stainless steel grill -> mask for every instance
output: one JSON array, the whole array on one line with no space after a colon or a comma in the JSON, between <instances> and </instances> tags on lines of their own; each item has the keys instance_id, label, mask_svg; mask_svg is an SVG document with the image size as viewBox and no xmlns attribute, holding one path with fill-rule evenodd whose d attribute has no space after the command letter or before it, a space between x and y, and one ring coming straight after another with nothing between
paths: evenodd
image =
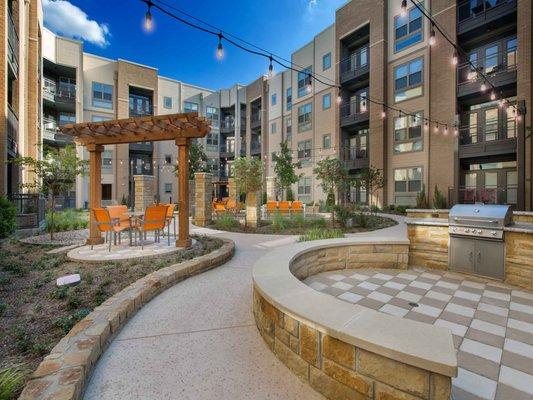
<instances>
[{"instance_id":1,"label":"stainless steel grill","mask_svg":"<svg viewBox=\"0 0 533 400\"><path fill-rule=\"evenodd\" d=\"M504 279L504 259L505 255L504 232L504 227L511 223L512 211L509 205L492 205L475 204L471 205L456 205L450 210L449 217L450 246L449 253L449 269L457 270L500 279Z\"/></svg>"}]
</instances>

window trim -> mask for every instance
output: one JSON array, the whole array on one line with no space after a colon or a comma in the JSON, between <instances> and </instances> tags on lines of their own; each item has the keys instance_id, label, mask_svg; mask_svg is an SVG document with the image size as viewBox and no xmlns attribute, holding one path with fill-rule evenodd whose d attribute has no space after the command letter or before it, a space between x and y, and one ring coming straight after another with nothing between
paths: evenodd
<instances>
[{"instance_id":1,"label":"window trim","mask_svg":"<svg viewBox=\"0 0 533 400\"><path fill-rule=\"evenodd\" d=\"M331 52L328 52L322 56L322 71L325 71L331 69ZM324 62L326 60L326 56L329 61L329 64L326 68Z\"/></svg>"},{"instance_id":2,"label":"window trim","mask_svg":"<svg viewBox=\"0 0 533 400\"><path fill-rule=\"evenodd\" d=\"M271 106L273 106L277 105L277 93L273 93L272 95L271 93Z\"/></svg>"},{"instance_id":3,"label":"window trim","mask_svg":"<svg viewBox=\"0 0 533 400\"><path fill-rule=\"evenodd\" d=\"M166 109L171 109L173 104L173 100L172 97L167 96L163 96L163 107ZM169 105L167 105L167 100L171 101Z\"/></svg>"},{"instance_id":4,"label":"window trim","mask_svg":"<svg viewBox=\"0 0 533 400\"><path fill-rule=\"evenodd\" d=\"M312 65L302 70L297 73L297 80L298 98L304 97L312 94L312 90L310 94L307 91L307 83L310 82L312 86L312 79L309 75L313 73ZM305 78L302 80L300 78L300 74L304 74ZM300 88L300 84L301 80L303 84Z\"/></svg>"},{"instance_id":5,"label":"window trim","mask_svg":"<svg viewBox=\"0 0 533 400\"><path fill-rule=\"evenodd\" d=\"M331 134L329 133L327 134L322 135L322 148L323 150L327 150L331 149ZM325 139L328 138L329 140L329 144L326 148Z\"/></svg>"},{"instance_id":6,"label":"window trim","mask_svg":"<svg viewBox=\"0 0 533 400\"><path fill-rule=\"evenodd\" d=\"M331 108L331 93L327 93L323 95L322 96L322 110L327 110ZM324 102L326 98L329 98L329 104L326 108Z\"/></svg>"},{"instance_id":7,"label":"window trim","mask_svg":"<svg viewBox=\"0 0 533 400\"><path fill-rule=\"evenodd\" d=\"M425 60L424 56L420 56L409 60L401 64L396 65L393 69L393 82L394 88L393 95L395 104L425 96ZM405 91L416 88L420 86L422 90L420 94L415 96L406 98L401 100L396 100L396 95L398 91L396 88L396 71L400 68L407 65L408 66L419 59L422 63L421 70L421 80L419 84L415 85L408 85L400 90ZM408 71L407 79L409 84L409 76L412 74Z\"/></svg>"},{"instance_id":8,"label":"window trim","mask_svg":"<svg viewBox=\"0 0 533 400\"><path fill-rule=\"evenodd\" d=\"M286 111L291 111L292 109L292 86L286 89Z\"/></svg>"},{"instance_id":9,"label":"window trim","mask_svg":"<svg viewBox=\"0 0 533 400\"><path fill-rule=\"evenodd\" d=\"M396 39L396 21L402 16L398 15L394 16L393 27L393 36L394 40L393 47L393 54L397 54L402 52L417 44L424 42L425 38L425 30L424 17L425 16L421 15L421 28L413 32L409 32L410 22L409 17L411 10L417 9L416 6L413 6L407 10L407 22L408 32L405 36L400 39ZM396 47L398 40L405 40L414 36L419 32L421 33L421 37L420 41L412 43L401 49L397 50ZM424 5L424 2L421 2L422 6Z\"/></svg>"},{"instance_id":10,"label":"window trim","mask_svg":"<svg viewBox=\"0 0 533 400\"><path fill-rule=\"evenodd\" d=\"M114 86L106 83L96 81L92 81L91 88L91 103L92 107L93 107L101 109L112 110L114 109L113 103L114 95ZM103 92L104 86L110 87L111 89L111 99L107 100L102 97L103 98L95 98L94 93L95 93L95 84L97 85L101 85L102 89L101 92L103 97L104 91ZM95 99L98 102L106 104L109 104L110 107L95 105Z\"/></svg>"},{"instance_id":11,"label":"window trim","mask_svg":"<svg viewBox=\"0 0 533 400\"><path fill-rule=\"evenodd\" d=\"M297 114L298 133L306 132L307 131L312 130L313 126L313 103L312 101L298 107ZM300 109L301 109L308 106L310 106L310 111L307 113L301 115L304 116L308 114L310 115L310 117L309 121L304 122L300 123L299 118L300 120ZM307 126L307 123L309 126L302 130L302 126Z\"/></svg>"},{"instance_id":12,"label":"window trim","mask_svg":"<svg viewBox=\"0 0 533 400\"><path fill-rule=\"evenodd\" d=\"M393 169L393 196L395 204L396 200L397 193L406 197L415 197L421 191L413 192L409 191L401 192L396 191L396 184L395 175L396 171L401 170L406 170L406 171L417 168L420 168L420 172L421 176L420 181L421 182L420 187L422 189L424 182L424 167L421 165L417 165L413 166L398 167ZM404 182L408 182L406 188L409 189L409 178Z\"/></svg>"},{"instance_id":13,"label":"window trim","mask_svg":"<svg viewBox=\"0 0 533 400\"><path fill-rule=\"evenodd\" d=\"M306 163L310 161L312 157L312 139L306 139L297 142L297 160ZM305 152L309 152L309 156L300 157L300 144L306 144L309 143L309 148L305 148L308 146L304 146L304 147L301 151Z\"/></svg>"},{"instance_id":14,"label":"window trim","mask_svg":"<svg viewBox=\"0 0 533 400\"><path fill-rule=\"evenodd\" d=\"M424 115L423 111L417 111L413 114L420 114L420 133L421 131L420 137L416 139L412 139L396 140L396 131L395 124L396 120L401 117L395 117L393 120L393 155L400 155L412 153L416 153L420 152L424 150ZM423 146L418 150L413 150L402 152L397 152L395 149L396 144L411 143L420 140ZM400 118L407 118L407 124L406 128L408 133L411 127L410 122L411 116L405 116L405 115Z\"/></svg>"}]
</instances>

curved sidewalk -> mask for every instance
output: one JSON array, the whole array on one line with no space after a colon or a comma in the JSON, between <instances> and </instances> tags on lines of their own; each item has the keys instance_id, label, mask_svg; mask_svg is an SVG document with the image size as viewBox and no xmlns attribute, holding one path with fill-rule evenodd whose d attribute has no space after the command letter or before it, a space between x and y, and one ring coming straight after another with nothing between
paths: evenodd
<instances>
[{"instance_id":1,"label":"curved sidewalk","mask_svg":"<svg viewBox=\"0 0 533 400\"><path fill-rule=\"evenodd\" d=\"M270 250L296 241L296 236L252 235L214 231L209 229L192 227L192 233L207 234L232 238L237 245L234 258L222 266L188 279L167 290L141 309L126 325L102 356L86 389L85 400L132 399L296 399L325 399L290 372L265 345L255 326L251 307L252 289L251 273L253 265L257 259ZM401 224L378 232L405 237L405 226ZM359 235L377 235L378 231Z\"/></svg>"}]
</instances>

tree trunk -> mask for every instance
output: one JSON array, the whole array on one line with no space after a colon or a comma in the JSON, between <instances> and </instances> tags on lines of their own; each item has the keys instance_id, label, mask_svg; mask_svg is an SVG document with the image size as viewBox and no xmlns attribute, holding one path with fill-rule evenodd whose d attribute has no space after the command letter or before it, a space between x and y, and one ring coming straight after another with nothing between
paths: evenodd
<instances>
[{"instance_id":1,"label":"tree trunk","mask_svg":"<svg viewBox=\"0 0 533 400\"><path fill-rule=\"evenodd\" d=\"M55 240L54 239L54 235L53 237L54 231L54 222L55 204L55 195L52 195L52 205L50 221L51 221L50 234L51 241Z\"/></svg>"}]
</instances>

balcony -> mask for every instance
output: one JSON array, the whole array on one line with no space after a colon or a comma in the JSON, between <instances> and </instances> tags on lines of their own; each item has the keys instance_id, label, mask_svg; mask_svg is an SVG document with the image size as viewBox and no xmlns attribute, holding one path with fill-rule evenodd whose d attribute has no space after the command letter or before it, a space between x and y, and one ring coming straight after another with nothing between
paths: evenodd
<instances>
[{"instance_id":1,"label":"balcony","mask_svg":"<svg viewBox=\"0 0 533 400\"><path fill-rule=\"evenodd\" d=\"M153 146L152 142L140 142L136 143L130 143L129 146L130 153L139 153L148 155L152 155L153 151Z\"/></svg>"},{"instance_id":2,"label":"balcony","mask_svg":"<svg viewBox=\"0 0 533 400\"><path fill-rule=\"evenodd\" d=\"M8 61L14 75L18 77L19 63L19 39L12 16L10 11L8 9L8 57Z\"/></svg>"},{"instance_id":3,"label":"balcony","mask_svg":"<svg viewBox=\"0 0 533 400\"><path fill-rule=\"evenodd\" d=\"M346 167L351 170L354 169L360 169L368 166L369 161L368 157L368 153L366 147L349 147L343 149L344 157L343 157Z\"/></svg>"},{"instance_id":4,"label":"balcony","mask_svg":"<svg viewBox=\"0 0 533 400\"><path fill-rule=\"evenodd\" d=\"M358 100L353 100L348 103L341 105L340 110L340 123L341 127L346 127L363 123L369 121L369 115L368 104L360 99L356 99Z\"/></svg>"},{"instance_id":5,"label":"balcony","mask_svg":"<svg viewBox=\"0 0 533 400\"><path fill-rule=\"evenodd\" d=\"M65 111L71 111L75 110L76 94L76 84L58 84L55 80L48 77L44 77L43 82L43 98L45 105Z\"/></svg>"},{"instance_id":6,"label":"balcony","mask_svg":"<svg viewBox=\"0 0 533 400\"><path fill-rule=\"evenodd\" d=\"M227 142L220 145L220 157L225 158L231 158L235 157L235 146L234 142Z\"/></svg>"},{"instance_id":7,"label":"balcony","mask_svg":"<svg viewBox=\"0 0 533 400\"><path fill-rule=\"evenodd\" d=\"M235 128L235 121L234 117L226 117L221 121L220 126L220 132L223 133L230 133L234 132Z\"/></svg>"},{"instance_id":8,"label":"balcony","mask_svg":"<svg viewBox=\"0 0 533 400\"><path fill-rule=\"evenodd\" d=\"M45 117L43 120L43 140L45 141L52 142L58 145L65 145L73 143L73 139L71 136L63 134L59 131L57 121L52 118Z\"/></svg>"},{"instance_id":9,"label":"balcony","mask_svg":"<svg viewBox=\"0 0 533 400\"><path fill-rule=\"evenodd\" d=\"M506 21L517 9L517 0L465 0L458 2L457 8L457 35L463 35L468 34L468 36L473 36L481 34L488 30L505 25Z\"/></svg>"},{"instance_id":10,"label":"balcony","mask_svg":"<svg viewBox=\"0 0 533 400\"><path fill-rule=\"evenodd\" d=\"M516 129L516 124L513 118L506 121L495 121L495 123L486 123L482 125L473 125L463 126L459 128L459 158L466 158L507 154L511 154L517 152Z\"/></svg>"},{"instance_id":11,"label":"balcony","mask_svg":"<svg viewBox=\"0 0 533 400\"><path fill-rule=\"evenodd\" d=\"M473 66L469 63L464 63L458 66L457 71L457 98L466 97L476 95L481 93L481 85L484 79L482 74L489 78L491 83L500 88L516 84L517 78L516 51L516 47L510 48L505 51L496 52L486 55L473 63L476 67Z\"/></svg>"},{"instance_id":12,"label":"balcony","mask_svg":"<svg viewBox=\"0 0 533 400\"><path fill-rule=\"evenodd\" d=\"M251 118L250 120L251 124L251 128L254 129L260 127L261 127L261 110L257 111L259 112L254 112L251 114Z\"/></svg>"},{"instance_id":13,"label":"balcony","mask_svg":"<svg viewBox=\"0 0 533 400\"><path fill-rule=\"evenodd\" d=\"M8 104L7 125L7 149L9 154L14 157L17 155L18 149L18 135L19 125L18 118L13 111L11 107Z\"/></svg>"},{"instance_id":14,"label":"balcony","mask_svg":"<svg viewBox=\"0 0 533 400\"><path fill-rule=\"evenodd\" d=\"M517 205L518 189L517 185L508 185L510 186L471 187L459 186L457 189L453 187L448 188L449 198L453 202L455 198L459 204L473 204L477 203L490 204L500 204Z\"/></svg>"},{"instance_id":15,"label":"balcony","mask_svg":"<svg viewBox=\"0 0 533 400\"><path fill-rule=\"evenodd\" d=\"M252 141L251 144L251 155L261 155L261 143L256 141Z\"/></svg>"},{"instance_id":16,"label":"balcony","mask_svg":"<svg viewBox=\"0 0 533 400\"><path fill-rule=\"evenodd\" d=\"M366 82L369 77L368 48L366 45L353 53L347 58L343 59L340 63L340 76L341 84L348 84L351 86Z\"/></svg>"}]
</instances>

